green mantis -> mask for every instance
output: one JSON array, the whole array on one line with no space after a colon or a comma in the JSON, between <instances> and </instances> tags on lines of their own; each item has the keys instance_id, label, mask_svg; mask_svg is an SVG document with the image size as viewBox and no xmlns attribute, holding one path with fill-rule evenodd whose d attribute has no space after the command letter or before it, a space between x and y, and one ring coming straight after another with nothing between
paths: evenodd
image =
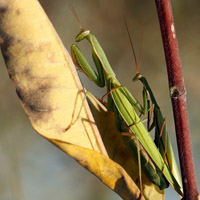
<instances>
[{"instance_id":1,"label":"green mantis","mask_svg":"<svg viewBox=\"0 0 200 200\"><path fill-rule=\"evenodd\" d=\"M154 126L158 132L161 124L163 124L163 119L159 116L161 112L157 108L157 104L148 83L144 81L144 77L136 76L134 80L138 79L141 80L144 86L144 109L140 104L132 95L127 88L121 85L111 67L103 50L95 36L91 34L89 30L85 29L81 29L79 33L76 38L76 42L79 42L84 39L88 40L91 45L92 49L92 57L96 67L97 72L92 68L76 44L71 45L71 53L73 61L77 67L79 67L97 86L102 87L106 85L108 94L107 97L107 107L109 111L114 111L116 118L116 124L120 130L122 129L122 125L126 125L124 129L128 129L131 133L134 138L139 141L143 148L145 150L155 166L154 168L143 155L140 160L145 162L144 168L150 179L162 189L166 188L169 182L176 191L183 196L181 182L178 175L171 170L170 162L165 160L165 147L162 148L162 152L164 152L164 154L159 151L137 113L135 110L136 107L142 113L146 112L147 103L147 93L149 93L152 102L155 106L156 110L154 108L154 120L151 126L151 130ZM134 140L130 140L130 148L134 148L135 145ZM164 139L167 133L166 130L163 137L162 144L166 143ZM158 119L162 123L156 123ZM169 142L167 139L167 146Z\"/></svg>"},{"instance_id":2,"label":"green mantis","mask_svg":"<svg viewBox=\"0 0 200 200\"><path fill-rule=\"evenodd\" d=\"M159 150L162 156L165 160L165 163L167 163L172 173L176 177L178 177L177 180L179 183L179 185L183 185L182 184L178 168L176 162L174 154L169 137L169 136L166 129L165 119L163 117L162 113L158 104L150 87L146 79L142 74L138 73L136 73L135 77L133 78L134 82L135 80L139 80L142 82L144 91L147 92L150 97L153 107L153 121L150 127L149 126L149 131L151 131L154 127L155 129L155 143ZM160 134L161 132L161 136Z\"/></svg>"}]
</instances>

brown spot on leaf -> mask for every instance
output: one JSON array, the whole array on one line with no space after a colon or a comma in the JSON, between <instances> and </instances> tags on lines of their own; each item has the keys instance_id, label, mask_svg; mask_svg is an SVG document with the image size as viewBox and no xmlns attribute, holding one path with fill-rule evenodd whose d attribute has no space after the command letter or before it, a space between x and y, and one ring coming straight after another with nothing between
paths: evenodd
<instances>
[{"instance_id":1,"label":"brown spot on leaf","mask_svg":"<svg viewBox=\"0 0 200 200\"><path fill-rule=\"evenodd\" d=\"M15 75L12 70L9 70L8 68L8 73L11 80L14 81Z\"/></svg>"},{"instance_id":2,"label":"brown spot on leaf","mask_svg":"<svg viewBox=\"0 0 200 200\"><path fill-rule=\"evenodd\" d=\"M2 55L3 55L5 62L8 62L9 58L9 55L7 49L12 45L14 41L14 37L0 30L0 36L2 41L1 44Z\"/></svg>"},{"instance_id":3,"label":"brown spot on leaf","mask_svg":"<svg viewBox=\"0 0 200 200\"><path fill-rule=\"evenodd\" d=\"M16 15L20 15L21 12L20 9L18 9L15 11Z\"/></svg>"},{"instance_id":4,"label":"brown spot on leaf","mask_svg":"<svg viewBox=\"0 0 200 200\"><path fill-rule=\"evenodd\" d=\"M0 10L0 14L5 13L8 9L8 7L1 7Z\"/></svg>"},{"instance_id":5,"label":"brown spot on leaf","mask_svg":"<svg viewBox=\"0 0 200 200\"><path fill-rule=\"evenodd\" d=\"M49 103L48 100L48 96L50 89L50 87L48 83L43 83L38 86L38 87L31 89L33 88L22 88L18 87L16 88L16 92L19 98L22 102L29 116L34 120L40 119L41 120L48 121L48 120L50 117L49 113L51 113L53 109L51 108Z\"/></svg>"}]
</instances>

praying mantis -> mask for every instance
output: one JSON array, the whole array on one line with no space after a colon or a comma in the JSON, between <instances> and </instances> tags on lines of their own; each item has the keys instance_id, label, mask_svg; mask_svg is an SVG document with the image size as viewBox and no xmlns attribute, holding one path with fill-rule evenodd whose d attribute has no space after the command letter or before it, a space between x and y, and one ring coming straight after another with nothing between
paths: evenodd
<instances>
[{"instance_id":1,"label":"praying mantis","mask_svg":"<svg viewBox=\"0 0 200 200\"><path fill-rule=\"evenodd\" d=\"M138 150L139 145L135 145L138 141L147 154L151 161L150 163L144 154L141 153L141 158L138 155L139 164L141 159L142 169L152 182L159 186L160 190L168 187L168 182L182 197L183 195L182 184L169 138L167 133L164 119L150 87L146 79L139 73L137 73L133 80L140 80L143 85L143 106L138 102L134 96L130 93L126 87L121 85L112 69L106 56L96 37L90 33L90 30L81 28L81 29L75 40L79 42L85 39L90 43L92 50L92 57L96 67L96 71L92 68L76 44L72 44L71 51L72 60L77 67L84 72L87 77L91 80L99 87L104 87L106 84L107 90L107 110L115 113L116 126L122 131L127 130L131 133L129 138L136 138L136 140L132 139L129 139L128 145L130 150L135 154L135 146ZM148 95L153 105L153 121L149 130L155 128L156 136L155 144L137 113L135 109L139 110L140 114L145 114L147 110ZM159 136L162 128L162 135L160 138Z\"/></svg>"}]
</instances>

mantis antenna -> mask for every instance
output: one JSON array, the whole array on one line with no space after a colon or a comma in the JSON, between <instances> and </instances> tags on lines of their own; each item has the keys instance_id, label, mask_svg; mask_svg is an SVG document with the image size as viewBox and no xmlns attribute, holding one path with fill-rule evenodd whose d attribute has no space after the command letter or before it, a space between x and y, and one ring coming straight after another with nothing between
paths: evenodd
<instances>
[{"instance_id":1,"label":"mantis antenna","mask_svg":"<svg viewBox=\"0 0 200 200\"><path fill-rule=\"evenodd\" d=\"M81 30L82 28L82 26L79 19L77 14L73 6L71 0L70 3L70 8L74 15L80 27Z\"/></svg>"},{"instance_id":2,"label":"mantis antenna","mask_svg":"<svg viewBox=\"0 0 200 200\"><path fill-rule=\"evenodd\" d=\"M132 39L130 33L127 22L125 15L124 16L124 20L125 24L129 39L132 51L134 57L134 61L136 65L136 73L138 73L140 68L142 53L142 45L143 39L141 39L140 55L139 59L139 63L137 65L137 60L134 47ZM143 28L141 25L141 38L144 38L142 37L143 33Z\"/></svg>"}]
</instances>

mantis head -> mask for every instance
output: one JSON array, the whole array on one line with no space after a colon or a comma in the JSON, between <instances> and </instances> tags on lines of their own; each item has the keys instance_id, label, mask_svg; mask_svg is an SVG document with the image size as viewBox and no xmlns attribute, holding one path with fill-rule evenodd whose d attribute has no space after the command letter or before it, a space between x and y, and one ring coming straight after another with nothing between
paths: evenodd
<instances>
[{"instance_id":1,"label":"mantis head","mask_svg":"<svg viewBox=\"0 0 200 200\"><path fill-rule=\"evenodd\" d=\"M135 81L139 80L144 76L140 73L136 73L136 74L133 79L133 81Z\"/></svg>"},{"instance_id":2,"label":"mantis head","mask_svg":"<svg viewBox=\"0 0 200 200\"><path fill-rule=\"evenodd\" d=\"M81 30L78 35L77 35L75 40L77 41L75 42L78 42L84 39L90 34L90 30L86 29L81 29Z\"/></svg>"}]
</instances>

